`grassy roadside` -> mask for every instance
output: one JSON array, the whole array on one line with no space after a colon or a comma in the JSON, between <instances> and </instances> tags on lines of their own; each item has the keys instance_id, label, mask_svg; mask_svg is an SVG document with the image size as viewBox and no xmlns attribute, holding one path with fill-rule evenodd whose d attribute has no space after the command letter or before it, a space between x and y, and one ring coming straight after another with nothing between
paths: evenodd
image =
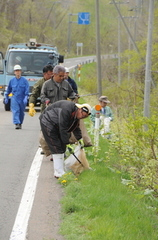
<instances>
[{"instance_id":1,"label":"grassy roadside","mask_svg":"<svg viewBox=\"0 0 158 240\"><path fill-rule=\"evenodd\" d=\"M117 165L118 157L117 153L113 150L110 159L108 154L109 148L109 143L104 139L100 139L100 149L98 156L98 160L95 164L92 148L86 150L87 157L93 170L84 171L77 179L71 174L65 177L66 181L63 185L65 193L65 197L61 200L62 206L62 219L63 219L60 231L64 236L66 240L98 240L152 240L158 240L158 230L157 203L153 203L149 196L132 192L129 188L121 183L121 178L125 177L123 173L114 170L113 166Z\"/></svg>"},{"instance_id":2,"label":"grassy roadside","mask_svg":"<svg viewBox=\"0 0 158 240\"><path fill-rule=\"evenodd\" d=\"M60 231L64 236L66 240L138 240L158 240L158 216L157 218L158 201L152 195L150 191L145 192L139 189L132 190L132 185L127 185L129 177L127 173L121 172L119 171L122 159L119 159L119 156L111 143L104 139L100 139L100 150L97 158L93 153L93 149L89 148L85 149L86 151L87 158L93 170L83 172L77 179L71 174L66 175L60 182L64 186L65 196L61 201L62 205L62 223ZM88 71L86 66L82 68L82 78L81 83L78 84L81 88L79 92L83 95L90 92L94 93L96 88L96 82L91 81L94 76L93 68L95 63L89 64L90 70ZM79 103L88 102L92 106L98 103L97 96L86 96L79 99ZM87 120L87 126L91 124ZM89 75L83 75L88 72Z\"/></svg>"}]
</instances>

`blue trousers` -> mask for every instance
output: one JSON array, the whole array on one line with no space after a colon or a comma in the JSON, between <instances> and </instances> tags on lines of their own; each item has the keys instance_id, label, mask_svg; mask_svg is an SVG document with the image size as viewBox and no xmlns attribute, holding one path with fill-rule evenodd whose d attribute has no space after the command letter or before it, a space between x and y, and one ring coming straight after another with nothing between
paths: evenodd
<instances>
[{"instance_id":1,"label":"blue trousers","mask_svg":"<svg viewBox=\"0 0 158 240\"><path fill-rule=\"evenodd\" d=\"M26 105L23 103L23 99L17 98L17 97L13 95L11 98L11 110L13 114L13 123L16 124L22 124L23 122L25 113L24 113Z\"/></svg>"}]
</instances>

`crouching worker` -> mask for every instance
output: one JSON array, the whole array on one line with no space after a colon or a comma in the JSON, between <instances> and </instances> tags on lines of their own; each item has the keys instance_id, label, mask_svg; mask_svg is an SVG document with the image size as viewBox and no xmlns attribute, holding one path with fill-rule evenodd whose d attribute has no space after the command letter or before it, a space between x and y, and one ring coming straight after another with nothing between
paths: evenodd
<instances>
[{"instance_id":1,"label":"crouching worker","mask_svg":"<svg viewBox=\"0 0 158 240\"><path fill-rule=\"evenodd\" d=\"M53 157L54 169L54 176L57 178L61 177L65 172L64 169L64 154L66 150L66 145L72 154L72 150L69 144L69 142L70 134L72 131L78 141L82 139L82 136L81 131L79 127L80 119L83 119L88 117L91 113L91 108L89 104L79 104L69 101L65 100L61 100L54 103L46 108L42 114L40 115L40 119L41 129L43 133L45 139L48 145Z\"/></svg>"}]
</instances>

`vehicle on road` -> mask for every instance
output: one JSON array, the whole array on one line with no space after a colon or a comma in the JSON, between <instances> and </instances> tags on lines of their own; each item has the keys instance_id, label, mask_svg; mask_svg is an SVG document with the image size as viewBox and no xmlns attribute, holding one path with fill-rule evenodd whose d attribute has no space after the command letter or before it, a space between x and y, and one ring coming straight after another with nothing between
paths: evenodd
<instances>
[{"instance_id":1,"label":"vehicle on road","mask_svg":"<svg viewBox=\"0 0 158 240\"><path fill-rule=\"evenodd\" d=\"M43 76L43 67L48 64L50 64L53 66L64 62L64 56L60 55L59 54L57 48L57 47L47 44L42 43L38 43L37 44L36 39L30 39L28 43L20 43L10 44L8 47L4 58L3 59L3 55L0 51L0 89L1 93L3 96L3 101L5 110L8 111L10 110L10 99L12 95L9 96L9 100L7 104L4 103L6 90L9 82L14 76L14 72L13 67L17 64L21 66L22 68L22 76L23 76L28 80L30 88L30 93L31 95L33 84L34 86L35 82ZM37 99L36 105L40 104L40 99L41 98Z\"/></svg>"}]
</instances>

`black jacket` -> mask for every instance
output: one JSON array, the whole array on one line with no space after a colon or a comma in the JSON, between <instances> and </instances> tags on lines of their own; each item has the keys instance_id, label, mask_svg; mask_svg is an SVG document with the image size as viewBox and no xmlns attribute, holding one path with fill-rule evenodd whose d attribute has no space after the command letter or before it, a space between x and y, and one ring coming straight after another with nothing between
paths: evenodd
<instances>
[{"instance_id":1,"label":"black jacket","mask_svg":"<svg viewBox=\"0 0 158 240\"><path fill-rule=\"evenodd\" d=\"M53 127L55 127L60 130L59 131L60 136L63 143L68 144L69 144L70 131L71 132L73 132L77 140L81 139L82 137L81 131L79 127L79 119L76 118L77 108L74 102L66 100L62 100L54 103L45 109L43 113L40 116L40 120L44 126L45 125L49 130L53 129Z\"/></svg>"},{"instance_id":2,"label":"black jacket","mask_svg":"<svg viewBox=\"0 0 158 240\"><path fill-rule=\"evenodd\" d=\"M74 79L73 79L68 76L68 79L65 80L68 81L72 88L75 93L78 94L78 88L76 83Z\"/></svg>"}]
</instances>

